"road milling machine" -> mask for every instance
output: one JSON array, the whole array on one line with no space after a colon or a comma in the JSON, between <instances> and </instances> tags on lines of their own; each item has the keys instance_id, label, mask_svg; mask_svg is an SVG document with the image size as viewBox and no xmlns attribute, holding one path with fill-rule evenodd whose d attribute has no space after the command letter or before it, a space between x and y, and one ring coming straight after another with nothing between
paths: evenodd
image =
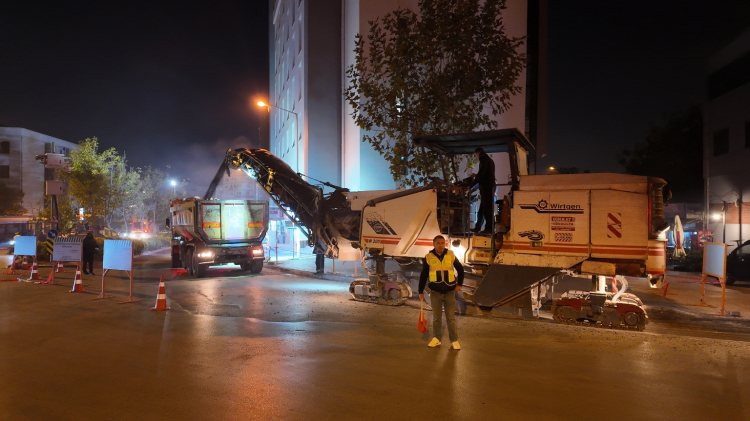
<instances>
[{"instance_id":1,"label":"road milling machine","mask_svg":"<svg viewBox=\"0 0 750 421\"><path fill-rule=\"evenodd\" d=\"M653 282L665 273L665 232L669 226L663 218L664 180L650 177L609 173L528 175L527 157L533 146L516 128L460 134L422 136L415 139L415 146L437 152L444 161L443 168L450 168L456 155L472 154L477 147L507 159L509 174L506 182L498 183L497 208L493 229L489 235L471 233L471 213L470 180L454 183L435 178L425 186L409 189L355 192L326 183L334 192L324 195L322 187L310 184L280 159L264 149L239 149L226 151L226 171L233 167L254 178L307 237L311 246L324 250L327 257L361 256L370 277L353 281L349 290L353 299L387 305L400 305L414 294L415 279L404 274L420 274L422 258L433 248L433 237L442 234L466 270L466 278L458 299L489 312L511 317L532 315L551 294L552 286L564 277L586 278L592 285L587 291L568 291L552 303L553 316L558 322L643 330L648 319L642 303L635 295L626 293L627 283L625 275L648 278ZM402 270L385 273L386 258L398 262Z\"/></svg>"}]
</instances>

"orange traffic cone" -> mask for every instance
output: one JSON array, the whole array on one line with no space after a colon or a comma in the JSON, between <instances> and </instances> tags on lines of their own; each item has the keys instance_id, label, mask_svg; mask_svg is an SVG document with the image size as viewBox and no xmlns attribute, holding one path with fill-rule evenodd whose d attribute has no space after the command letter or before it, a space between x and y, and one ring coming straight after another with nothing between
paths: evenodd
<instances>
[{"instance_id":1,"label":"orange traffic cone","mask_svg":"<svg viewBox=\"0 0 750 421\"><path fill-rule=\"evenodd\" d=\"M64 273L64 266L62 262L57 262L57 266L55 270L55 273Z\"/></svg>"},{"instance_id":2,"label":"orange traffic cone","mask_svg":"<svg viewBox=\"0 0 750 421\"><path fill-rule=\"evenodd\" d=\"M150 310L157 311L161 311L170 310L170 307L167 307L165 289L164 278L162 274L160 282L157 296L156 305Z\"/></svg>"},{"instance_id":3,"label":"orange traffic cone","mask_svg":"<svg viewBox=\"0 0 750 421\"><path fill-rule=\"evenodd\" d=\"M54 282L54 271L51 271L49 275L47 280L45 281L38 282L38 284L53 284Z\"/></svg>"},{"instance_id":4,"label":"orange traffic cone","mask_svg":"<svg viewBox=\"0 0 750 421\"><path fill-rule=\"evenodd\" d=\"M80 268L80 265L77 265L76 270L75 279L74 283L73 290L69 291L70 292L85 292L83 286Z\"/></svg>"},{"instance_id":5,"label":"orange traffic cone","mask_svg":"<svg viewBox=\"0 0 750 421\"><path fill-rule=\"evenodd\" d=\"M26 256L22 256L22 269L25 270L29 270L29 267L27 263Z\"/></svg>"},{"instance_id":6,"label":"orange traffic cone","mask_svg":"<svg viewBox=\"0 0 750 421\"><path fill-rule=\"evenodd\" d=\"M37 266L36 259L34 259L32 265L30 274L30 278L27 280L38 280L40 279Z\"/></svg>"},{"instance_id":7,"label":"orange traffic cone","mask_svg":"<svg viewBox=\"0 0 750 421\"><path fill-rule=\"evenodd\" d=\"M16 260L14 255L10 268L9 266L9 269L3 273L8 275L13 274L16 268Z\"/></svg>"}]
</instances>

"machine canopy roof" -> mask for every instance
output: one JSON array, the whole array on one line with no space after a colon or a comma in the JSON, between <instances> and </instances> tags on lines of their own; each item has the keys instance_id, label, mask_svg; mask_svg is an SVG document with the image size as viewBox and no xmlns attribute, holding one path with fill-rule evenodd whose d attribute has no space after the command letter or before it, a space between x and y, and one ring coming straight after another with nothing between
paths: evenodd
<instances>
[{"instance_id":1,"label":"machine canopy roof","mask_svg":"<svg viewBox=\"0 0 750 421\"><path fill-rule=\"evenodd\" d=\"M517 143L528 152L535 148L528 139L516 128L505 129L455 134L427 135L417 136L414 140L414 144L418 146L423 146L438 153L451 155L464 154L473 154L477 147L483 148L486 153L491 153L508 152L510 144Z\"/></svg>"}]
</instances>

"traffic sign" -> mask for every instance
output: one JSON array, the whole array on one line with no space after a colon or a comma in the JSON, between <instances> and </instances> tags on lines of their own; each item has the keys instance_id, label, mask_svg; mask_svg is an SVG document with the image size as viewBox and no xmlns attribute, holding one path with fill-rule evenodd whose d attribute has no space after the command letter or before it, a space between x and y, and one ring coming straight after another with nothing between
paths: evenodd
<instances>
[{"instance_id":1,"label":"traffic sign","mask_svg":"<svg viewBox=\"0 0 750 421\"><path fill-rule=\"evenodd\" d=\"M52 223L56 224L60 222L58 220L57 217L53 216L52 216L51 219L51 223Z\"/></svg>"},{"instance_id":2,"label":"traffic sign","mask_svg":"<svg viewBox=\"0 0 750 421\"><path fill-rule=\"evenodd\" d=\"M53 239L57 237L58 235L58 231L53 229L50 229L47 234L47 236L49 239Z\"/></svg>"}]
</instances>

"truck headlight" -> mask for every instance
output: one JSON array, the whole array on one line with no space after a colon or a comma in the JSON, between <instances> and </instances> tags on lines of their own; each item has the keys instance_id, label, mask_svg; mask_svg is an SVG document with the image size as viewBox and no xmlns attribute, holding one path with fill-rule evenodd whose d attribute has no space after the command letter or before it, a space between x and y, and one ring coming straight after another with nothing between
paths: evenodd
<instances>
[{"instance_id":1,"label":"truck headlight","mask_svg":"<svg viewBox=\"0 0 750 421\"><path fill-rule=\"evenodd\" d=\"M202 252L198 254L198 257L213 257L213 252Z\"/></svg>"}]
</instances>

